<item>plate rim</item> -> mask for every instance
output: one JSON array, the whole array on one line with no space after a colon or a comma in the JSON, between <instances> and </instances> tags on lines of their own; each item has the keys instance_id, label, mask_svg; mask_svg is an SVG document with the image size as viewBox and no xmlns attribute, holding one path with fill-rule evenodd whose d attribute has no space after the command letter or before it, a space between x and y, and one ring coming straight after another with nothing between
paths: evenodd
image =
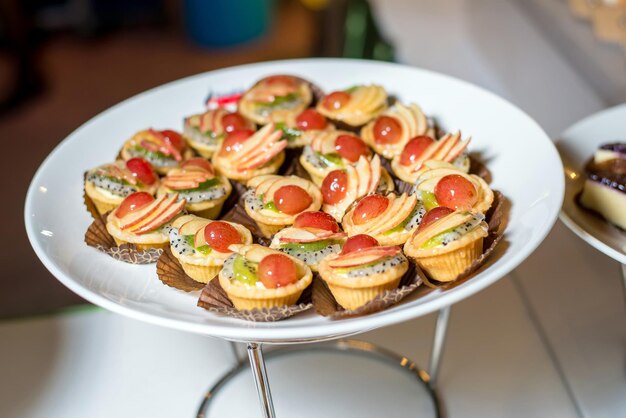
<instances>
[{"instance_id":1,"label":"plate rim","mask_svg":"<svg viewBox=\"0 0 626 418\"><path fill-rule=\"evenodd\" d=\"M516 105L480 86L449 75L409 65L359 59L331 58L303 58L260 62L240 65L212 70L171 81L141 92L121 101L90 118L64 138L47 156L39 166L29 184L24 206L24 216L26 229L29 241L38 258L55 278L75 293L92 303L119 314L153 324L195 333L236 341L251 341L269 343L295 343L339 338L402 322L425 315L451 305L475 294L506 276L536 250L553 228L562 205L565 191L565 180L562 176L555 180L554 202L543 229L527 245L511 256L507 263L501 267L501 272L490 279L478 282L466 292L453 292L434 299L428 303L415 306L399 305L393 312L385 311L358 318L327 322L306 327L318 331L303 337L299 327L288 328L282 327L264 327L256 328L253 323L235 327L225 324L215 325L198 322L191 322L141 311L117 303L83 286L77 281L60 270L35 238L36 234L31 221L31 210L38 183L45 170L58 153L73 142L92 121L107 115L122 106L144 95L148 95L176 84L204 77L209 74L217 74L244 68L250 68L277 65L302 65L307 64L340 65L344 63L353 63L371 66L392 67L421 72L426 75L436 77L474 89L525 117L530 125L544 136L548 152L552 154L551 158L563 168L562 162L555 144L536 121ZM331 327L339 323L344 331L337 333L319 332L321 328Z\"/></svg>"},{"instance_id":2,"label":"plate rim","mask_svg":"<svg viewBox=\"0 0 626 418\"><path fill-rule=\"evenodd\" d=\"M576 222L572 216L566 211L566 207L564 203L559 212L559 219L565 226L587 244L603 254L620 263L626 265L626 253L618 251ZM555 141L558 151L560 145L567 142L566 138L571 136L573 132L588 124L593 123L596 119L600 119L616 113L623 113L626 117L626 102L618 105L600 110L577 121L568 127L559 135ZM564 164L564 177L566 190L568 186L567 176Z\"/></svg>"}]
</instances>

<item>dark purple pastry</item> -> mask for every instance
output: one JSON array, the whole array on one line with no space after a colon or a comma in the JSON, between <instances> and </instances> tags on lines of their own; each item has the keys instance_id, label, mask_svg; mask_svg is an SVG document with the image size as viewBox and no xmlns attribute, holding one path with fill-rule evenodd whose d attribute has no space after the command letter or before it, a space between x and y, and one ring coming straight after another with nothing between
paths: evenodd
<instances>
[{"instance_id":1,"label":"dark purple pastry","mask_svg":"<svg viewBox=\"0 0 626 418\"><path fill-rule=\"evenodd\" d=\"M610 222L626 230L626 143L611 143L600 146L585 168L587 176L579 201L583 207L597 212Z\"/></svg>"}]
</instances>

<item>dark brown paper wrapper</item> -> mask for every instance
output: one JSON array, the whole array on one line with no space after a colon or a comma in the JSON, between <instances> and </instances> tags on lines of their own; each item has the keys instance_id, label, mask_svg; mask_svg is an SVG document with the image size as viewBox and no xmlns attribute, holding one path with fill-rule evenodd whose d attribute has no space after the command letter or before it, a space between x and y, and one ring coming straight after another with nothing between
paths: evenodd
<instances>
[{"instance_id":1,"label":"dark brown paper wrapper","mask_svg":"<svg viewBox=\"0 0 626 418\"><path fill-rule=\"evenodd\" d=\"M501 192L494 190L494 200L492 206L486 214L486 221L488 225L488 234L483 241L483 254L477 259L462 273L455 279L449 282L441 282L430 279L425 275L424 282L427 286L438 288L449 289L455 287L469 279L475 272L483 266L503 237L504 231L506 227L506 215L508 211L508 201Z\"/></svg>"},{"instance_id":2,"label":"dark brown paper wrapper","mask_svg":"<svg viewBox=\"0 0 626 418\"><path fill-rule=\"evenodd\" d=\"M93 247L117 260L132 264L150 264L156 262L163 250L161 249L153 249L138 251L134 244L123 244L118 247L113 238L108 232L106 228L106 214L94 219L85 234L85 243L89 246Z\"/></svg>"},{"instance_id":3,"label":"dark brown paper wrapper","mask_svg":"<svg viewBox=\"0 0 626 418\"><path fill-rule=\"evenodd\" d=\"M311 302L311 285L305 290L295 305L279 307L237 311L224 290L220 285L218 277L213 279L203 288L198 301L198 306L218 314L245 320L257 322L273 322L286 319L301 312L308 310L313 306Z\"/></svg>"},{"instance_id":4,"label":"dark brown paper wrapper","mask_svg":"<svg viewBox=\"0 0 626 418\"><path fill-rule=\"evenodd\" d=\"M331 319L342 319L358 317L381 311L399 302L418 288L422 283L425 278L424 274L413 262L409 261L409 268L400 281L398 288L384 292L366 304L354 310L346 310L338 304L325 281L318 276L314 279L313 286L313 302L316 312Z\"/></svg>"},{"instance_id":5,"label":"dark brown paper wrapper","mask_svg":"<svg viewBox=\"0 0 626 418\"><path fill-rule=\"evenodd\" d=\"M205 284L194 280L185 273L180 263L172 253L170 248L165 248L158 259L156 267L157 275L161 282L166 285L186 292L190 292L199 290L203 288Z\"/></svg>"}]
</instances>

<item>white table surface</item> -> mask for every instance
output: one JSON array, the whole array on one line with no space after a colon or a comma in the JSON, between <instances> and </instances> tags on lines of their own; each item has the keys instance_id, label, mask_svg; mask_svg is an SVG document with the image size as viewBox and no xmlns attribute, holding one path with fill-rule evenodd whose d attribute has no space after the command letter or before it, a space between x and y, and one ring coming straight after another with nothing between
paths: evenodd
<instances>
[{"instance_id":1,"label":"white table surface","mask_svg":"<svg viewBox=\"0 0 626 418\"><path fill-rule=\"evenodd\" d=\"M625 349L626 321L618 264L580 241L559 222L539 250L507 278L453 307L446 350L439 383L449 417L626 417ZM228 345L222 341L151 326L96 309L51 317L0 323L0 417L192 417L202 394L233 363ZM533 116L552 137L577 120L606 106L514 1L458 0L419 1L405 0L374 0L384 32L394 41L401 62L451 74L483 86L512 101ZM383 345L426 366L435 317L432 315L364 334L358 338ZM283 371L269 376L276 381L295 378ZM349 411L337 410L337 416L350 416ZM288 397L290 393L280 392L275 397ZM291 390L303 390L295 384Z\"/></svg>"}]
</instances>

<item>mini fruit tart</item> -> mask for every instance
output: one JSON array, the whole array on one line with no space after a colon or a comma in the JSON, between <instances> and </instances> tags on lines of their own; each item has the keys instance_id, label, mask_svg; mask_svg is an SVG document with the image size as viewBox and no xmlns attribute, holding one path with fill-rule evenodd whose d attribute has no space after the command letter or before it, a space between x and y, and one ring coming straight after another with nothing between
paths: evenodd
<instances>
[{"instance_id":1,"label":"mini fruit tart","mask_svg":"<svg viewBox=\"0 0 626 418\"><path fill-rule=\"evenodd\" d=\"M410 139L420 135L430 135L434 134L433 130L429 127L428 120L420 108L415 103L405 107L400 102L396 102L391 108L361 129L361 136L365 142L373 148L378 153L389 159L401 154L404 147Z\"/></svg>"},{"instance_id":2,"label":"mini fruit tart","mask_svg":"<svg viewBox=\"0 0 626 418\"><path fill-rule=\"evenodd\" d=\"M400 245L406 242L421 222L426 210L415 194L409 195L405 194L397 195L391 193L387 195L375 194L366 196L359 200L355 206L347 212L343 219L342 225L349 236L364 234L374 237L382 245Z\"/></svg>"},{"instance_id":3,"label":"mini fruit tart","mask_svg":"<svg viewBox=\"0 0 626 418\"><path fill-rule=\"evenodd\" d=\"M276 122L276 128L282 130L283 134L282 138L288 141L288 148L295 148L302 147L311 143L312 139L319 133L335 130L335 126L327 121L327 119L313 108L308 108L301 113L296 115L291 115L284 121Z\"/></svg>"},{"instance_id":4,"label":"mini fruit tart","mask_svg":"<svg viewBox=\"0 0 626 418\"><path fill-rule=\"evenodd\" d=\"M488 234L488 227L484 220L484 216L481 212L455 211L445 207L438 207L427 212L419 228L404 246L404 253L413 259L426 274L433 279L442 282L453 281L483 254L483 240Z\"/></svg>"},{"instance_id":5,"label":"mini fruit tart","mask_svg":"<svg viewBox=\"0 0 626 418\"><path fill-rule=\"evenodd\" d=\"M333 92L327 95L320 100L316 108L318 112L330 119L341 122L353 127L358 127L364 125L376 117L387 109L387 93L384 88L378 85L357 85L346 90Z\"/></svg>"},{"instance_id":6,"label":"mini fruit tart","mask_svg":"<svg viewBox=\"0 0 626 418\"><path fill-rule=\"evenodd\" d=\"M348 310L353 310L366 304L380 294L398 287L401 279L408 269L409 265L408 261L398 246L380 246L374 238L366 235L356 235L348 238L341 253L329 255L320 262L319 271L321 278L327 283L329 288L339 305Z\"/></svg>"},{"instance_id":7,"label":"mini fruit tart","mask_svg":"<svg viewBox=\"0 0 626 418\"><path fill-rule=\"evenodd\" d=\"M212 161L217 170L230 179L236 180L245 183L252 178L257 176L276 173L285 159L284 151L289 141L281 139L282 131L276 130L274 124L270 123L256 132L249 130L238 130L231 133L225 138L217 152L213 156Z\"/></svg>"},{"instance_id":8,"label":"mini fruit tart","mask_svg":"<svg viewBox=\"0 0 626 418\"><path fill-rule=\"evenodd\" d=\"M322 202L322 196L317 186L311 182L302 178L294 176L265 175L256 177L249 181L248 185L251 189L244 195L245 211L257 224L263 235L269 238L286 226L293 224L297 215L306 211L316 211L320 209Z\"/></svg>"},{"instance_id":9,"label":"mini fruit tart","mask_svg":"<svg viewBox=\"0 0 626 418\"><path fill-rule=\"evenodd\" d=\"M229 134L237 130L246 129L253 130L257 127L253 122L248 120L240 114L235 112L230 112L223 108L217 108L203 113L190 116L184 119L184 126L183 135L188 145L200 155L206 158L210 158L218 148L222 140Z\"/></svg>"},{"instance_id":10,"label":"mini fruit tart","mask_svg":"<svg viewBox=\"0 0 626 418\"><path fill-rule=\"evenodd\" d=\"M186 274L198 282L207 283L219 273L225 261L233 252L228 247L233 244L252 244L251 232L241 225L225 221L213 221L193 215L184 215L175 219L172 223L169 235L170 248L173 254L180 263Z\"/></svg>"},{"instance_id":11,"label":"mini fruit tart","mask_svg":"<svg viewBox=\"0 0 626 418\"><path fill-rule=\"evenodd\" d=\"M218 176L210 162L200 157L195 157L182 163L180 168L171 169L161 182L161 186L158 191L158 195L177 193L180 199L184 199L187 203L185 208L189 212L208 219L214 219L218 217L224 203L232 191L232 187L226 176Z\"/></svg>"},{"instance_id":12,"label":"mini fruit tart","mask_svg":"<svg viewBox=\"0 0 626 418\"><path fill-rule=\"evenodd\" d=\"M312 282L312 273L309 267L302 261L273 249L256 244L250 245L231 245L230 247L235 253L227 258L219 275L219 282L237 310L249 310L257 308L269 308L294 305L300 297L302 293Z\"/></svg>"},{"instance_id":13,"label":"mini fruit tart","mask_svg":"<svg viewBox=\"0 0 626 418\"><path fill-rule=\"evenodd\" d=\"M295 76L283 75L274 75L260 80L243 94L238 104L238 109L241 114L260 125L264 125L273 122L282 122L304 111L311 103L313 99L313 93L308 82Z\"/></svg>"},{"instance_id":14,"label":"mini fruit tart","mask_svg":"<svg viewBox=\"0 0 626 418\"><path fill-rule=\"evenodd\" d=\"M428 170L423 172L416 181L414 189L419 199L423 201L427 211L438 206L443 206L455 210L470 210L484 213L490 208L494 198L493 193L485 181L477 175L467 174L451 164L434 160L430 160L424 163Z\"/></svg>"},{"instance_id":15,"label":"mini fruit tart","mask_svg":"<svg viewBox=\"0 0 626 418\"><path fill-rule=\"evenodd\" d=\"M323 212L304 212L297 216L293 226L284 229L275 234L269 247L279 250L296 258L306 263L310 267L313 272L318 271L318 266L320 261L327 256L334 253L339 253L347 235L341 231L339 225L331 215Z\"/></svg>"},{"instance_id":16,"label":"mini fruit tart","mask_svg":"<svg viewBox=\"0 0 626 418\"><path fill-rule=\"evenodd\" d=\"M153 196L145 192L137 192L126 197L119 207L110 213L107 218L106 229L114 239L118 246L125 243L135 244L138 250L143 250L151 248L165 248L169 242L169 222L175 217L181 213L185 205L185 200L178 200L178 195L162 196L155 200Z\"/></svg>"},{"instance_id":17,"label":"mini fruit tart","mask_svg":"<svg viewBox=\"0 0 626 418\"><path fill-rule=\"evenodd\" d=\"M103 215L119 206L126 196L138 191L143 191L152 195L155 194L159 185L159 180L150 163L142 158L136 157L125 161L119 160L109 164L102 165L88 171L85 176L84 188L86 194L94 203L98 212Z\"/></svg>"},{"instance_id":18,"label":"mini fruit tart","mask_svg":"<svg viewBox=\"0 0 626 418\"><path fill-rule=\"evenodd\" d=\"M300 157L300 162L303 167L310 175L314 183L320 185L328 173L334 170L343 168L349 165L354 165L358 162L360 157L363 156L369 159L372 153L368 146L359 138L350 132L337 130L337 131L319 132L313 136L309 145L305 146Z\"/></svg>"},{"instance_id":19,"label":"mini fruit tart","mask_svg":"<svg viewBox=\"0 0 626 418\"><path fill-rule=\"evenodd\" d=\"M423 135L412 138L404 147L401 154L394 156L391 165L393 172L402 180L409 183L415 183L421 174L429 169L423 164L428 160L435 160L450 163L465 173L469 172L470 164L469 156L466 152L470 139L462 140L460 132L453 134L447 134L439 140L435 140L429 136Z\"/></svg>"},{"instance_id":20,"label":"mini fruit tart","mask_svg":"<svg viewBox=\"0 0 626 418\"><path fill-rule=\"evenodd\" d=\"M158 131L153 129L147 129L137 133L123 145L120 155L123 160L128 160L135 157L141 157L150 162L156 171L160 174L165 174L171 169L176 167L184 160L191 158L193 154L192 150L186 147L185 143L180 134L171 130Z\"/></svg>"},{"instance_id":21,"label":"mini fruit tart","mask_svg":"<svg viewBox=\"0 0 626 418\"><path fill-rule=\"evenodd\" d=\"M395 187L394 183L388 172L382 167L378 155L376 155L370 160L361 156L355 166L349 165L343 169L331 171L324 179L321 186L321 190L323 197L323 203L322 210L331 215L340 223L346 211L351 204L359 198L372 193L382 193L393 191Z\"/></svg>"}]
</instances>

